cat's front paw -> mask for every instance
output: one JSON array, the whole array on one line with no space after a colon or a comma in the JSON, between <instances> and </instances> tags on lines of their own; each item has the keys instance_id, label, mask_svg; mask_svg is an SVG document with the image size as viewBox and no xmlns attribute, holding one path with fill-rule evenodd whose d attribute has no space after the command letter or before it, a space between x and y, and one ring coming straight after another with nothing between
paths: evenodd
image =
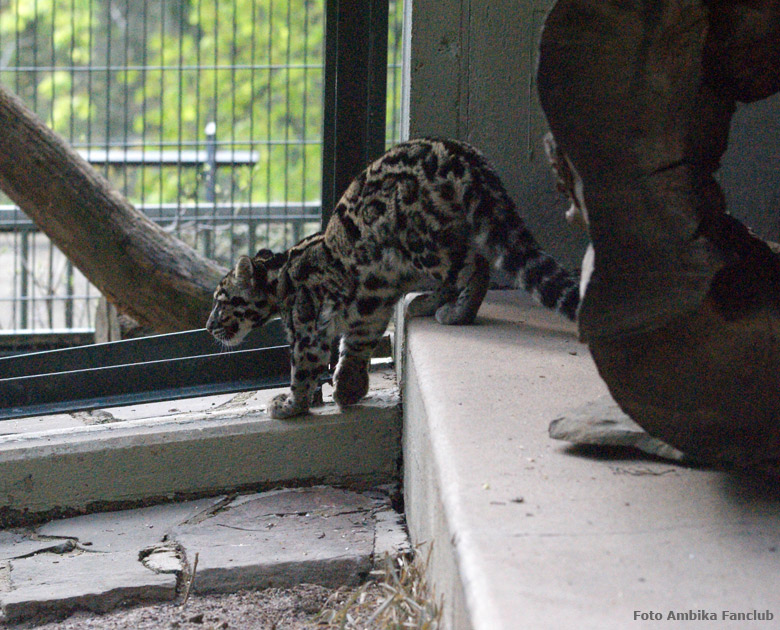
<instances>
[{"instance_id":1,"label":"cat's front paw","mask_svg":"<svg viewBox=\"0 0 780 630\"><path fill-rule=\"evenodd\" d=\"M291 393L285 392L274 397L268 405L267 410L269 417L276 419L283 419L306 413L309 408L296 402Z\"/></svg>"}]
</instances>

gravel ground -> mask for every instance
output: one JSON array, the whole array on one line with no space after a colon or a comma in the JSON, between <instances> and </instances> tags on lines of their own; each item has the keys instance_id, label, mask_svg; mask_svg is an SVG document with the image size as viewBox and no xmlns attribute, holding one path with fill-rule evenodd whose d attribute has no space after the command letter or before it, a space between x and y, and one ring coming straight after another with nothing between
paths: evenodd
<instances>
[{"instance_id":1,"label":"gravel ground","mask_svg":"<svg viewBox=\"0 0 780 630\"><path fill-rule=\"evenodd\" d=\"M168 603L115 610L101 615L79 611L65 620L37 625L30 623L12 626L14 630L33 628L37 630L203 630L231 629L242 630L308 630L326 627L318 624L319 613L335 591L312 585L302 585L291 589L269 589L262 591L245 591L227 595L191 596L184 605Z\"/></svg>"}]
</instances>

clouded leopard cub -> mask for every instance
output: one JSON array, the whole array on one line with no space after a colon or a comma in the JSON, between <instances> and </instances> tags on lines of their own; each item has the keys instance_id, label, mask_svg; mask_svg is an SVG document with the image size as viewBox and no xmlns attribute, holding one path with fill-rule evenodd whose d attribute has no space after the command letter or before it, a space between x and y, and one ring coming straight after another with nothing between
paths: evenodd
<instances>
[{"instance_id":1,"label":"clouded leopard cub","mask_svg":"<svg viewBox=\"0 0 780 630\"><path fill-rule=\"evenodd\" d=\"M319 380L328 367L331 344L340 336L340 356L334 375L334 397L339 406L354 404L367 393L369 357L386 328L396 303L407 291L434 286L436 290L411 304L412 315L434 314L441 324L471 324L488 288L491 264L505 271L546 306L574 320L579 300L576 281L537 245L492 167L477 150L463 142L418 138L395 146L354 179L337 205L325 231L308 237L282 254L263 249L253 258L242 256L217 287L207 329L225 345L237 345L247 333L278 313L284 322L292 348L292 384L290 392L275 397L267 409L271 417L284 418L307 412Z\"/></svg>"}]
</instances>

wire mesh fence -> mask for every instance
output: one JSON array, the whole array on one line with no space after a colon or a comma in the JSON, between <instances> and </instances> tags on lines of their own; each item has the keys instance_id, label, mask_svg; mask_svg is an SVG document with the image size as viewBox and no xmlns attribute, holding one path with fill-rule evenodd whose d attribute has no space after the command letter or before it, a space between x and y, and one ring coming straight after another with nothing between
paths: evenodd
<instances>
[{"instance_id":1,"label":"wire mesh fence","mask_svg":"<svg viewBox=\"0 0 780 630\"><path fill-rule=\"evenodd\" d=\"M135 206L201 253L226 264L240 254L263 247L284 248L319 228L320 218L324 0L0 0L0 80L110 180ZM98 292L5 196L0 195L0 330L91 329ZM389 144L398 138L400 93L400 48L404 0L390 0L387 138Z\"/></svg>"}]
</instances>

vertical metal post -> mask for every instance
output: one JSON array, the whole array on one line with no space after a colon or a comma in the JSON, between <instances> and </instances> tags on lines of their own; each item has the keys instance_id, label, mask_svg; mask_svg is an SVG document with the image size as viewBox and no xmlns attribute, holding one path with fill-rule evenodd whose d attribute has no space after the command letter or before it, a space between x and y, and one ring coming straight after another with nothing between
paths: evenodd
<instances>
[{"instance_id":1,"label":"vertical metal post","mask_svg":"<svg viewBox=\"0 0 780 630\"><path fill-rule=\"evenodd\" d=\"M65 312L65 327L71 330L74 326L74 267L71 261L69 259L66 263L65 287L66 291Z\"/></svg>"},{"instance_id":2,"label":"vertical metal post","mask_svg":"<svg viewBox=\"0 0 780 630\"><path fill-rule=\"evenodd\" d=\"M21 301L20 320L20 328L25 329L29 328L29 312L30 308L29 291L29 280L31 271L30 256L30 231L24 226L21 233L21 276L20 297Z\"/></svg>"},{"instance_id":3,"label":"vertical metal post","mask_svg":"<svg viewBox=\"0 0 780 630\"><path fill-rule=\"evenodd\" d=\"M49 328L54 329L54 298L56 291L54 284L53 257L54 257L54 246L50 241L47 248L48 252L47 276L47 281L46 302L45 300Z\"/></svg>"},{"instance_id":4,"label":"vertical metal post","mask_svg":"<svg viewBox=\"0 0 780 630\"><path fill-rule=\"evenodd\" d=\"M384 152L385 133L387 64L388 0L326 0L326 29L324 85L322 222L326 225L335 204L350 182L369 162Z\"/></svg>"},{"instance_id":5,"label":"vertical metal post","mask_svg":"<svg viewBox=\"0 0 780 630\"><path fill-rule=\"evenodd\" d=\"M206 187L205 194L207 202L212 205L212 214L216 215L216 171L217 167L216 154L217 147L216 138L216 123L212 121L205 126L206 142ZM211 230L214 226L213 224L204 231L204 255L210 258L213 257L213 243Z\"/></svg>"}]
</instances>

